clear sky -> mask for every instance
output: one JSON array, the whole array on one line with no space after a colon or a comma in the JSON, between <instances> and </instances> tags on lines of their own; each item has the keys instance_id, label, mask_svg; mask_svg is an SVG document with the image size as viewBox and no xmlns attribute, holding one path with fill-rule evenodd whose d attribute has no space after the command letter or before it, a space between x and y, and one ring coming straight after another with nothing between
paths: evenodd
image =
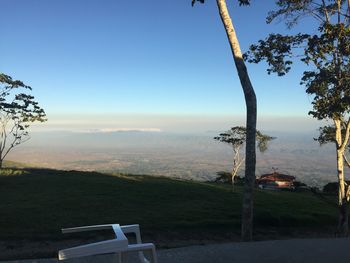
<instances>
[{"instance_id":1,"label":"clear sky","mask_svg":"<svg viewBox=\"0 0 350 263\"><path fill-rule=\"evenodd\" d=\"M69 120L88 119L87 123L97 122L100 116L125 116L119 120L129 117L127 127L137 127L137 121L144 116L174 116L174 121L185 118L192 119L201 118L214 119L218 117L228 120L230 116L244 116L245 112L244 98L234 66L226 36L214 1L210 0L204 5L198 4L191 8L191 0L138 0L132 1L106 0L1 0L1 12L0 71L24 82L32 86L34 95L48 114L49 124L69 122ZM297 68L289 75L282 78L266 75L265 65L247 65L258 97L259 120L266 118L280 118L284 116L299 118L306 117L311 105L303 87L299 86L301 68ZM243 51L247 50L249 45L264 37L270 32L284 32L286 27L282 24L265 25L266 13L273 8L274 0L253 0L251 7L239 7L235 4L229 5ZM109 128L107 119L101 128ZM155 120L149 128L158 128ZM298 27L304 29L308 27L306 22ZM115 124L109 126L120 127L124 125L120 120L119 126ZM135 124L129 119L135 116Z\"/></svg>"}]
</instances>

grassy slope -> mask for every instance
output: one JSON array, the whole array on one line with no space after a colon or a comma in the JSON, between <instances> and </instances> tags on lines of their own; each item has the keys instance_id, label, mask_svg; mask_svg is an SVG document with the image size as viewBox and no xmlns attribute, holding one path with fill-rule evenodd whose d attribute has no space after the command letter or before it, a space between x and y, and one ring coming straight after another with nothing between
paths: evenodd
<instances>
[{"instance_id":1,"label":"grassy slope","mask_svg":"<svg viewBox=\"0 0 350 263\"><path fill-rule=\"evenodd\" d=\"M8 160L4 160L3 167L11 169L12 168L21 168L19 169L26 168L33 168L36 167L30 164L28 164L12 161Z\"/></svg>"},{"instance_id":2,"label":"grassy slope","mask_svg":"<svg viewBox=\"0 0 350 263\"><path fill-rule=\"evenodd\" d=\"M206 238L223 233L239 233L240 225L241 195L242 188L237 188L233 194L227 186L146 176L109 175L97 173L32 169L16 171L17 175L5 176L9 171L0 176L0 240L19 239L47 239L54 240L63 238L59 231L63 227L110 223L130 224L137 223L141 225L143 233L153 236L180 232L184 239L203 234ZM319 229L332 226L336 223L336 209L324 203L309 193L301 193L262 191L258 190L256 194L256 230L262 232L275 228L312 229Z\"/></svg>"}]
</instances>

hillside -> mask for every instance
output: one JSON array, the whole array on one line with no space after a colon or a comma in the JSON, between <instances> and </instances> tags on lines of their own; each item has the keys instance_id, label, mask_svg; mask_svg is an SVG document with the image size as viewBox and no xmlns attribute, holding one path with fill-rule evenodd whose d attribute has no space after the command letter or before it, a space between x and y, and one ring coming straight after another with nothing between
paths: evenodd
<instances>
[{"instance_id":1,"label":"hillside","mask_svg":"<svg viewBox=\"0 0 350 263\"><path fill-rule=\"evenodd\" d=\"M16 249L16 244L28 244L38 242L59 242L79 239L85 237L91 238L94 236L63 236L60 232L61 227L66 227L108 223L139 224L145 240L151 240L164 247L207 242L216 242L239 239L241 202L242 189L238 186L233 194L230 186L140 175L106 174L91 172L67 171L25 168L18 170L5 170L0 177L0 245L2 258L12 258L6 253L9 244ZM336 222L337 210L308 192L281 192L256 190L255 239L265 239L313 236L318 235L325 236L332 234L332 229ZM62 244L44 250L32 249L30 253L17 254L17 257L44 256L53 255Z\"/></svg>"}]
</instances>

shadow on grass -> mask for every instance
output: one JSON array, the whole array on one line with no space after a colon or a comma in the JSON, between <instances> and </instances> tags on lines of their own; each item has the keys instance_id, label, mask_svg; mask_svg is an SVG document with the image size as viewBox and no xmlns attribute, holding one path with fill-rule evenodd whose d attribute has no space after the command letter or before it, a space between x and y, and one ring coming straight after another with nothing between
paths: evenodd
<instances>
[{"instance_id":1,"label":"shadow on grass","mask_svg":"<svg viewBox=\"0 0 350 263\"><path fill-rule=\"evenodd\" d=\"M104 174L95 172L65 171L46 169L23 168L25 169L8 169L0 177L0 249L1 259L50 256L56 255L57 250L81 243L82 239L87 240L98 240L108 238L109 233L86 233L78 235L61 235L60 228L67 227L110 223L129 224L140 224L144 241L151 241L162 247L169 247L217 242L239 241L242 189L239 185L232 194L230 185L224 185L180 180L142 175L114 174ZM332 233L329 229L336 223L337 210L321 201L310 192L273 192L257 190L255 196L255 236L256 240L295 237L308 237ZM1 250L1 244L5 244L3 250ZM15 254L7 253L14 250Z\"/></svg>"},{"instance_id":2,"label":"shadow on grass","mask_svg":"<svg viewBox=\"0 0 350 263\"><path fill-rule=\"evenodd\" d=\"M83 225L112 223L129 224L139 223L146 233L156 231L164 232L186 230L199 231L217 225L230 227L234 221L239 221L239 201L235 201L239 196L229 194L224 190L207 184L141 175L110 175L93 172L63 171L44 169L24 169L22 173L15 176L0 176L0 209L2 213L0 220L0 228L1 238L12 238L55 239L63 237L59 232L62 227L67 227Z\"/></svg>"},{"instance_id":3,"label":"shadow on grass","mask_svg":"<svg viewBox=\"0 0 350 263\"><path fill-rule=\"evenodd\" d=\"M143 175L111 174L105 174L94 172L66 171L27 168L19 170L13 169L13 174L9 176L0 176L0 209L1 213L0 222L0 239L59 240L65 238L60 232L60 228L86 225L111 223L128 224L140 224L143 234L152 238L163 236L168 237L173 235L185 239L199 238L208 239L222 235L226 237L239 234L242 190L239 186L232 194L230 186L173 179ZM255 221L256 229L281 228L319 228L334 225L336 221L336 209L326 206L310 193L272 192L257 190L255 200Z\"/></svg>"}]
</instances>

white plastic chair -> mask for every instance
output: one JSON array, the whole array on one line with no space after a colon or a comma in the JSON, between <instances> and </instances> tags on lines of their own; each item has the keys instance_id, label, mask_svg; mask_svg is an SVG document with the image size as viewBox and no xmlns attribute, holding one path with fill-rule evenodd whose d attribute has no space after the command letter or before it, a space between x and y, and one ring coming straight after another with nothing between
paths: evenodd
<instances>
[{"instance_id":1,"label":"white plastic chair","mask_svg":"<svg viewBox=\"0 0 350 263\"><path fill-rule=\"evenodd\" d=\"M118 262L127 263L127 252L133 252L138 251L139 260L143 263L157 263L157 257L154 244L152 243L142 243L139 225L138 224L121 226L118 224L106 224L104 225L98 225L86 226L62 229L62 234L69 233L91 231L108 229L112 229L115 234L115 239L97 242L61 250L58 252L58 256L59 260L64 260L78 257L82 257L96 255L117 253ZM136 237L136 244L129 244L126 236L124 236L128 233L134 233ZM151 252L151 261L148 261L145 257L143 253L147 251Z\"/></svg>"}]
</instances>

